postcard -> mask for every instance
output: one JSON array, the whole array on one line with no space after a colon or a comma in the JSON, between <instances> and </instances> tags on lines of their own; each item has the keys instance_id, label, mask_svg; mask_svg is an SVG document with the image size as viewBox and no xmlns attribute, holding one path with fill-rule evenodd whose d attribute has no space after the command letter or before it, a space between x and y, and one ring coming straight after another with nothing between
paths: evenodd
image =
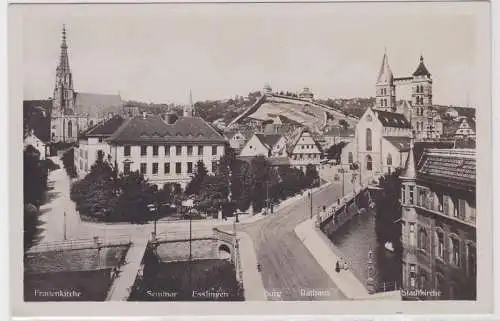
<instances>
[{"instance_id":1,"label":"postcard","mask_svg":"<svg viewBox=\"0 0 500 321\"><path fill-rule=\"evenodd\" d=\"M147 316L189 314L327 314L422 313L486 313L492 310L491 104L491 44L489 2L457 2L190 3L109 4L9 4L9 100L11 180L11 293L14 316Z\"/></svg>"}]
</instances>

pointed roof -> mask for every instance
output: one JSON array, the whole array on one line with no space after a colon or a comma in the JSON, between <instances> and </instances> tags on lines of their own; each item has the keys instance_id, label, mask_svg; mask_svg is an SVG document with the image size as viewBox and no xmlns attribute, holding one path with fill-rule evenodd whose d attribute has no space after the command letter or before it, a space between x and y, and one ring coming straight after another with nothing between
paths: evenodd
<instances>
[{"instance_id":1,"label":"pointed roof","mask_svg":"<svg viewBox=\"0 0 500 321\"><path fill-rule=\"evenodd\" d=\"M63 25L62 32L62 40L60 48L61 48L59 66L56 68L60 71L68 72L70 71L68 54L67 50L66 35L66 29L65 25Z\"/></svg>"},{"instance_id":2,"label":"pointed roof","mask_svg":"<svg viewBox=\"0 0 500 321\"><path fill-rule=\"evenodd\" d=\"M431 75L424 63L424 60L423 55L421 55L420 60L420 62L416 70L413 74L413 76L429 76Z\"/></svg>"},{"instance_id":3,"label":"pointed roof","mask_svg":"<svg viewBox=\"0 0 500 321\"><path fill-rule=\"evenodd\" d=\"M393 82L393 75L388 62L388 58L386 52L384 52L384 54L381 66L379 71L377 80L377 84L392 84Z\"/></svg>"},{"instance_id":4,"label":"pointed roof","mask_svg":"<svg viewBox=\"0 0 500 321\"><path fill-rule=\"evenodd\" d=\"M283 136L279 134L269 134L257 133L259 134L255 134L255 135L261 142L266 148L271 149L281 140Z\"/></svg>"},{"instance_id":5,"label":"pointed roof","mask_svg":"<svg viewBox=\"0 0 500 321\"><path fill-rule=\"evenodd\" d=\"M410 148L404 169L400 176L400 178L405 179L416 179L416 165L414 151L414 139L412 136L410 139Z\"/></svg>"}]
</instances>

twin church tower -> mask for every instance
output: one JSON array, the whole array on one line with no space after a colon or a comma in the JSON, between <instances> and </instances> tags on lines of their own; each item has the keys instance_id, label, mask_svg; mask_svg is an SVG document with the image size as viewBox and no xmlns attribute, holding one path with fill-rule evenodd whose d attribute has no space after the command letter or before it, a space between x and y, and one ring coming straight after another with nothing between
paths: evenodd
<instances>
[{"instance_id":1,"label":"twin church tower","mask_svg":"<svg viewBox=\"0 0 500 321\"><path fill-rule=\"evenodd\" d=\"M421 56L419 64L415 71L411 76L403 77L394 77L389 65L387 54L385 51L376 83L376 99L375 108L380 110L403 113L412 125L416 138L425 139L425 138L432 139L439 138L442 133L442 129L441 120L432 106L432 78L430 73L425 65L423 56ZM398 104L396 100L396 85L411 85L411 100Z\"/></svg>"}]
</instances>

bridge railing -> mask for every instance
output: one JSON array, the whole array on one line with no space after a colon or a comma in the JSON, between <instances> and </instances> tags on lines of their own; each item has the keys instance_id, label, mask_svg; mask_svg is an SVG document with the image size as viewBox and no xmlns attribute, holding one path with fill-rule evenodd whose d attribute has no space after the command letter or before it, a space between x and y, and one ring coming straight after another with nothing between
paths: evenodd
<instances>
[{"instance_id":1,"label":"bridge railing","mask_svg":"<svg viewBox=\"0 0 500 321\"><path fill-rule=\"evenodd\" d=\"M393 281L391 282L383 282L379 284L378 285L376 290L378 290L375 292L388 292L400 290L401 283L399 285L397 281Z\"/></svg>"},{"instance_id":2,"label":"bridge railing","mask_svg":"<svg viewBox=\"0 0 500 321\"><path fill-rule=\"evenodd\" d=\"M81 249L96 248L110 246L131 245L131 240L130 236L122 235L124 236L118 236L107 238L100 238L96 237L88 239L74 239L62 241L56 241L50 242L40 243L34 246L27 251L27 253L36 253L53 251L74 250Z\"/></svg>"}]
</instances>

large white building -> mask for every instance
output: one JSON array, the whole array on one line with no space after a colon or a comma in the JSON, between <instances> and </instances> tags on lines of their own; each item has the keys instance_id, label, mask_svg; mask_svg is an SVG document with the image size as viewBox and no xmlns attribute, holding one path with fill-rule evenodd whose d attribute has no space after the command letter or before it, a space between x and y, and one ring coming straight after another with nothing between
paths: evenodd
<instances>
[{"instance_id":1,"label":"large white building","mask_svg":"<svg viewBox=\"0 0 500 321\"><path fill-rule=\"evenodd\" d=\"M209 173L214 173L221 158L225 152L226 140L217 131L201 118L189 116L185 112L185 116L168 115L163 118L159 116L138 116L127 120L106 140L110 147L111 161L117 164L119 173L129 173L133 171L141 171L149 181L160 187L167 183L179 183L183 189L191 179L196 169L197 162L202 160Z\"/></svg>"}]
</instances>

